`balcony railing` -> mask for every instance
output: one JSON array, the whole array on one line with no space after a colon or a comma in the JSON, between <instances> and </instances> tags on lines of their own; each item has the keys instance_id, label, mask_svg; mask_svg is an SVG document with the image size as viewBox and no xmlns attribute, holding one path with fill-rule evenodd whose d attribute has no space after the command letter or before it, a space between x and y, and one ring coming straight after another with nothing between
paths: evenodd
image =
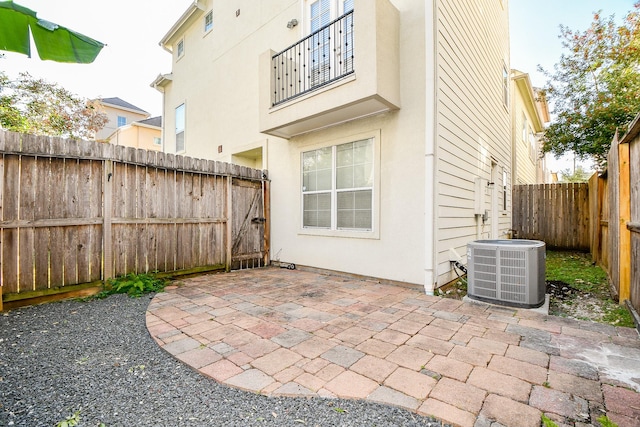
<instances>
[{"instance_id":1,"label":"balcony railing","mask_svg":"<svg viewBox=\"0 0 640 427\"><path fill-rule=\"evenodd\" d=\"M346 76L354 73L354 54L353 11L350 11L316 31L300 41L272 57L273 79L272 107L322 87Z\"/></svg>"}]
</instances>

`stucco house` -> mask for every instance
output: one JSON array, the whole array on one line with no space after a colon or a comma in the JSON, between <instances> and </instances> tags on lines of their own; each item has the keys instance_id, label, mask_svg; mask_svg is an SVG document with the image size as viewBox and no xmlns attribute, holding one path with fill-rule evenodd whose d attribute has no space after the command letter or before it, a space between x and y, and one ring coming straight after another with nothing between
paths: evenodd
<instances>
[{"instance_id":1,"label":"stucco house","mask_svg":"<svg viewBox=\"0 0 640 427\"><path fill-rule=\"evenodd\" d=\"M547 167L546 155L542 156L541 147L541 136L545 128L545 124L550 121L548 105L544 94L537 88L533 87L528 74L514 69L511 71L512 91L512 103L511 107L512 117L512 168L514 184L540 184L552 182L551 172Z\"/></svg>"},{"instance_id":2,"label":"stucco house","mask_svg":"<svg viewBox=\"0 0 640 427\"><path fill-rule=\"evenodd\" d=\"M138 121L131 122L131 123L117 128L111 135L107 137L107 141L112 144L142 149L158 151L162 151L162 117L158 116Z\"/></svg>"},{"instance_id":3,"label":"stucco house","mask_svg":"<svg viewBox=\"0 0 640 427\"><path fill-rule=\"evenodd\" d=\"M106 142L111 135L119 128L133 122L144 120L150 117L149 113L134 105L117 97L101 98L93 100L94 104L108 117L108 121L102 129L96 133L95 140L98 141Z\"/></svg>"},{"instance_id":4,"label":"stucco house","mask_svg":"<svg viewBox=\"0 0 640 427\"><path fill-rule=\"evenodd\" d=\"M271 260L425 286L427 294L456 277L451 261L466 261L466 243L477 238L505 238L511 225L511 143L508 0L302 0L240 1L196 0L159 42L173 57L171 73L160 74L152 85L163 93L165 151L266 169L271 183Z\"/></svg>"}]
</instances>

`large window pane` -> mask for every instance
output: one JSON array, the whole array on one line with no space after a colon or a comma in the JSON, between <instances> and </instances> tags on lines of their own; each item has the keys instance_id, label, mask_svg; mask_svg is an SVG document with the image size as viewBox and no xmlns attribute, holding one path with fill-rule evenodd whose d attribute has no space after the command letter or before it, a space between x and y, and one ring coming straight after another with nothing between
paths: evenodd
<instances>
[{"instance_id":1,"label":"large window pane","mask_svg":"<svg viewBox=\"0 0 640 427\"><path fill-rule=\"evenodd\" d=\"M302 154L303 227L327 228L337 230L359 230L368 231L373 229L373 202L374 164L373 139L368 139L307 152Z\"/></svg>"},{"instance_id":2,"label":"large window pane","mask_svg":"<svg viewBox=\"0 0 640 427\"><path fill-rule=\"evenodd\" d=\"M331 228L331 197L330 193L318 193L316 194L306 194L303 198L303 226L308 227Z\"/></svg>"},{"instance_id":3,"label":"large window pane","mask_svg":"<svg viewBox=\"0 0 640 427\"><path fill-rule=\"evenodd\" d=\"M339 192L337 199L337 229L363 229L368 230L372 229L372 190L361 190L359 191L353 191Z\"/></svg>"},{"instance_id":4,"label":"large window pane","mask_svg":"<svg viewBox=\"0 0 640 427\"><path fill-rule=\"evenodd\" d=\"M336 169L337 189L343 189L369 187L373 185L373 144L372 140L365 140L352 143L344 144L337 146L336 157L337 171Z\"/></svg>"},{"instance_id":5,"label":"large window pane","mask_svg":"<svg viewBox=\"0 0 640 427\"><path fill-rule=\"evenodd\" d=\"M332 175L331 171L332 165L332 150L330 146L325 148L304 153L303 154L303 191L307 191L330 190L332 186L331 179Z\"/></svg>"},{"instance_id":6,"label":"large window pane","mask_svg":"<svg viewBox=\"0 0 640 427\"><path fill-rule=\"evenodd\" d=\"M176 145L176 152L181 152L185 150L185 140L184 136L185 128L185 104L182 104L176 108L175 113L175 123Z\"/></svg>"}]
</instances>

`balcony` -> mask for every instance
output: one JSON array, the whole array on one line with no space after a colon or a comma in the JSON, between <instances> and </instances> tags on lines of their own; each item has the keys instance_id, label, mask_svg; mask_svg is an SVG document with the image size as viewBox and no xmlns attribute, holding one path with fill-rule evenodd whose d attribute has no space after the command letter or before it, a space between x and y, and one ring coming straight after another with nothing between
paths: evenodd
<instances>
[{"instance_id":1,"label":"balcony","mask_svg":"<svg viewBox=\"0 0 640 427\"><path fill-rule=\"evenodd\" d=\"M294 136L359 118L399 108L399 13L388 0L355 0L355 9L280 52L268 51L260 57L260 132L288 139Z\"/></svg>"}]
</instances>

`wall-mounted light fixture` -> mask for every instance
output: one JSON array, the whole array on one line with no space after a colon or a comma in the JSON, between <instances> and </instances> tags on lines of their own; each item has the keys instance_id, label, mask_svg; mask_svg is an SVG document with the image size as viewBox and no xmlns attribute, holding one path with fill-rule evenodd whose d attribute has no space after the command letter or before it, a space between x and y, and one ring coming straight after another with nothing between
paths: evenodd
<instances>
[{"instance_id":1,"label":"wall-mounted light fixture","mask_svg":"<svg viewBox=\"0 0 640 427\"><path fill-rule=\"evenodd\" d=\"M298 25L298 20L294 18L295 19L291 19L293 20L288 21L287 26L288 29L291 29Z\"/></svg>"}]
</instances>

